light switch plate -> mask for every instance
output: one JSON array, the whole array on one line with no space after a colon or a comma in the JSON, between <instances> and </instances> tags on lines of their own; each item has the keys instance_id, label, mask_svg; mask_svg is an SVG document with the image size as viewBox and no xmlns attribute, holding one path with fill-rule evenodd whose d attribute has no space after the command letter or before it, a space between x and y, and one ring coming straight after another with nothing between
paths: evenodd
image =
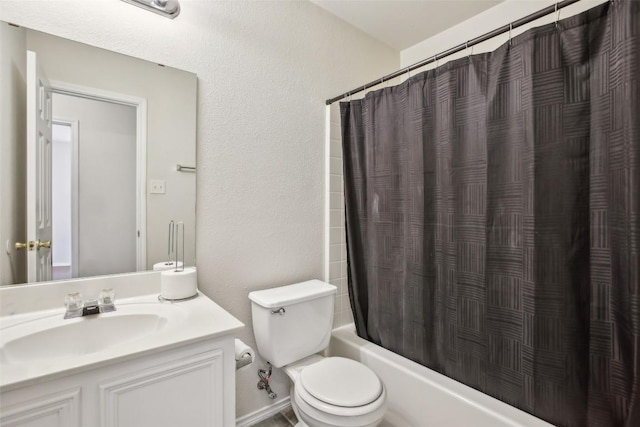
<instances>
[{"instance_id":1,"label":"light switch plate","mask_svg":"<svg viewBox=\"0 0 640 427\"><path fill-rule=\"evenodd\" d=\"M165 194L165 181L163 180L150 180L150 194Z\"/></svg>"}]
</instances>

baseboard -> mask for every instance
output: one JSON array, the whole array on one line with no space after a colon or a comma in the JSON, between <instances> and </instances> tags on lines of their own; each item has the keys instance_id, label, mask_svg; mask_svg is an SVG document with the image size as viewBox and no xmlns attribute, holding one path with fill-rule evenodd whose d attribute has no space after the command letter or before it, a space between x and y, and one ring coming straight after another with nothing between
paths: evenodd
<instances>
[{"instance_id":1,"label":"baseboard","mask_svg":"<svg viewBox=\"0 0 640 427\"><path fill-rule=\"evenodd\" d=\"M271 405L266 406L260 409L249 414L245 415L241 417L236 420L236 427L248 427L266 419L267 419L285 409L290 405L290 397L288 396L282 399Z\"/></svg>"}]
</instances>

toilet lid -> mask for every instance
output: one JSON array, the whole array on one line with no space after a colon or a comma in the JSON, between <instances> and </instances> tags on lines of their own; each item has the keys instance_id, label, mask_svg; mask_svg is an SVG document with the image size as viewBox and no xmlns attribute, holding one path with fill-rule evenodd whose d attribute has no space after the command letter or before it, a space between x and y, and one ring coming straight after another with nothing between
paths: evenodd
<instances>
[{"instance_id":1,"label":"toilet lid","mask_svg":"<svg viewBox=\"0 0 640 427\"><path fill-rule=\"evenodd\" d=\"M381 382L375 373L366 366L353 360L340 357L329 357L304 368L300 374L299 382L310 395L321 401L332 405L346 407L354 407L366 405L374 401L381 395L383 388Z\"/></svg>"}]
</instances>

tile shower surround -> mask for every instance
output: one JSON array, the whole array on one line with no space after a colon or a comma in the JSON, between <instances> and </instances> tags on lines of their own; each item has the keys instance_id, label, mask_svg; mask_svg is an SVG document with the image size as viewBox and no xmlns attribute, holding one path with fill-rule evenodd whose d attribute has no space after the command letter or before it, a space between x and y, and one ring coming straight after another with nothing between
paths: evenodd
<instances>
[{"instance_id":1,"label":"tile shower surround","mask_svg":"<svg viewBox=\"0 0 640 427\"><path fill-rule=\"evenodd\" d=\"M327 197L329 201L329 271L328 282L338 287L335 304L334 319L334 327L342 326L353 321L349 300L347 284L347 264L345 228L342 151L340 125L340 108L339 103L335 103L330 106L329 129L329 184Z\"/></svg>"}]
</instances>

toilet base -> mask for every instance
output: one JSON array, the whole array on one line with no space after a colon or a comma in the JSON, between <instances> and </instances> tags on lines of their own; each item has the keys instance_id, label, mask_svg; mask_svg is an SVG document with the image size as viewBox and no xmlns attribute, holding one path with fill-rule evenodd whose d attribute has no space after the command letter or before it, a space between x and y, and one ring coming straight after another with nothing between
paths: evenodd
<instances>
[{"instance_id":1,"label":"toilet base","mask_svg":"<svg viewBox=\"0 0 640 427\"><path fill-rule=\"evenodd\" d=\"M298 421L295 425L294 427L309 427L302 419L297 406L295 403L294 394L294 385L292 385L290 389L290 398L291 406Z\"/></svg>"},{"instance_id":2,"label":"toilet base","mask_svg":"<svg viewBox=\"0 0 640 427\"><path fill-rule=\"evenodd\" d=\"M296 383L299 379L300 373L305 367L323 360L323 357L318 355L312 355L296 363L283 367L284 371L291 381L290 398L292 408L298 420L298 424L294 427L374 427L379 425L382 421L386 405L381 406L371 413L363 416L354 416L340 417L336 418L332 415L317 411L301 398L296 390ZM385 391L383 385L383 392L382 399L385 400Z\"/></svg>"},{"instance_id":3,"label":"toilet base","mask_svg":"<svg viewBox=\"0 0 640 427\"><path fill-rule=\"evenodd\" d=\"M295 384L291 388L291 404L298 421L295 427L377 427L382 421L385 407L382 407L375 412L364 417L346 417L332 418L326 414L316 413L313 416L314 411L308 413L298 406L298 401L299 397L295 391ZM304 408L308 405L306 402L300 401ZM316 415L322 417L317 419Z\"/></svg>"}]
</instances>

